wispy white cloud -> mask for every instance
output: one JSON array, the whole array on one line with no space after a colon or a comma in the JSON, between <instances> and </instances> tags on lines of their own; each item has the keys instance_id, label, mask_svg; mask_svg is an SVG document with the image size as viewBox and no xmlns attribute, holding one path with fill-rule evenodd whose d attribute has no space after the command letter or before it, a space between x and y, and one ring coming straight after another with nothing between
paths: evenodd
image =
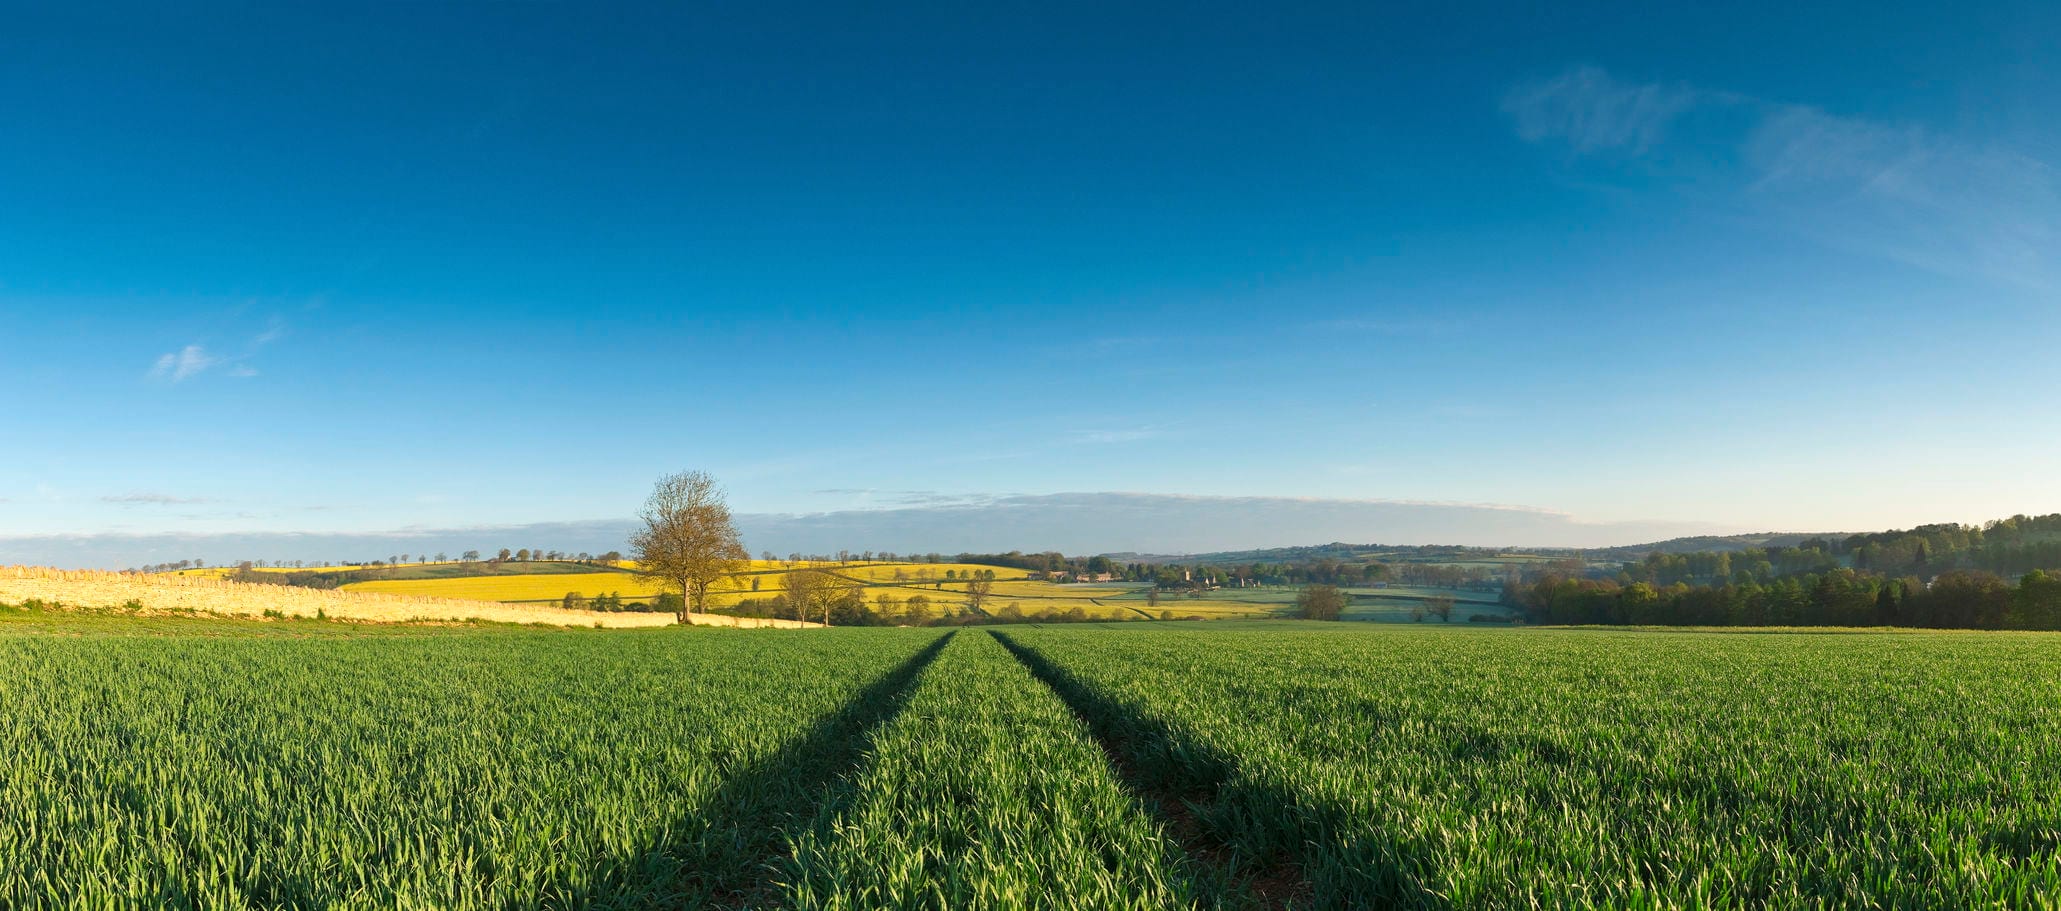
<instances>
[{"instance_id":1,"label":"wispy white cloud","mask_svg":"<svg viewBox=\"0 0 2061 911\"><path fill-rule=\"evenodd\" d=\"M239 354L224 354L210 350L201 343L189 344L177 351L162 355L154 363L148 374L150 379L163 382L179 383L215 369L233 378L246 379L259 376L261 372L250 362L265 348L289 335L289 326L285 320L275 315L270 318L265 328L249 338Z\"/></svg>"},{"instance_id":2,"label":"wispy white cloud","mask_svg":"<svg viewBox=\"0 0 2061 911\"><path fill-rule=\"evenodd\" d=\"M1600 69L1585 66L1511 91L1503 104L1519 136L1536 143L1563 143L1579 154L1617 153L1637 156L1653 175L1709 195L1710 204L1841 249L1935 272L2042 290L2061 288L2061 178L2050 164L2016 149L1951 137L1923 127L1834 114L1816 107L1691 87L1621 82ZM1697 117L1695 141L1671 141L1670 127Z\"/></svg>"},{"instance_id":3,"label":"wispy white cloud","mask_svg":"<svg viewBox=\"0 0 2061 911\"><path fill-rule=\"evenodd\" d=\"M178 383L199 375L219 363L220 359L206 351L200 344L186 345L179 351L162 355L155 363L149 375L152 379Z\"/></svg>"},{"instance_id":4,"label":"wispy white cloud","mask_svg":"<svg viewBox=\"0 0 2061 911\"><path fill-rule=\"evenodd\" d=\"M1478 327L1479 321L1465 317L1427 317L1397 316L1396 317L1344 318L1318 321L1310 324L1309 328L1322 331L1352 332L1395 337L1445 337L1465 333Z\"/></svg>"},{"instance_id":5,"label":"wispy white cloud","mask_svg":"<svg viewBox=\"0 0 2061 911\"><path fill-rule=\"evenodd\" d=\"M1141 426L1138 427L1073 431L1068 435L1071 441L1078 444L1095 445L1106 445L1136 442L1165 436L1165 431L1157 426Z\"/></svg>"},{"instance_id":6,"label":"wispy white cloud","mask_svg":"<svg viewBox=\"0 0 2061 911\"><path fill-rule=\"evenodd\" d=\"M285 337L288 333L288 326L281 318L274 316L265 330L261 332L252 339L250 347L254 350L268 345Z\"/></svg>"},{"instance_id":7,"label":"wispy white cloud","mask_svg":"<svg viewBox=\"0 0 2061 911\"><path fill-rule=\"evenodd\" d=\"M2049 164L2011 149L1965 143L1918 127L1885 125L1799 106L1777 108L1756 125L1743 143L1744 159L1753 170L1749 190L1755 201L1772 207L1790 223L1826 243L1911 264L1935 272L1972 275L1999 282L2043 289L2061 285L2056 263L2061 254L2061 182Z\"/></svg>"},{"instance_id":8,"label":"wispy white cloud","mask_svg":"<svg viewBox=\"0 0 2061 911\"><path fill-rule=\"evenodd\" d=\"M983 494L956 494L925 490L889 490L866 488L830 488L810 491L815 494L849 497L856 499L856 504L838 508L855 510L922 507L932 508L963 507L985 505L993 501L995 495Z\"/></svg>"},{"instance_id":9,"label":"wispy white cloud","mask_svg":"<svg viewBox=\"0 0 2061 911\"><path fill-rule=\"evenodd\" d=\"M100 500L107 503L125 505L188 505L210 502L204 498L187 498L152 492L137 492L125 494L101 496Z\"/></svg>"},{"instance_id":10,"label":"wispy white cloud","mask_svg":"<svg viewBox=\"0 0 2061 911\"><path fill-rule=\"evenodd\" d=\"M1571 69L1552 79L1518 87L1505 97L1503 108L1514 119L1519 134L1529 141L1563 139L1578 151L1627 150L1634 153L1643 152L1661 139L1671 122L1698 102L1699 92L1684 87L1620 82L1598 67L1588 66Z\"/></svg>"}]
</instances>

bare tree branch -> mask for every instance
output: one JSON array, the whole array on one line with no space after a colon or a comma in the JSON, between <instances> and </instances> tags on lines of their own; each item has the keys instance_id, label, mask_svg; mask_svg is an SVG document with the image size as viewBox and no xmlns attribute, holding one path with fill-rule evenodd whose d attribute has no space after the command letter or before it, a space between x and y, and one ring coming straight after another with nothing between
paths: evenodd
<instances>
[{"instance_id":1,"label":"bare tree branch","mask_svg":"<svg viewBox=\"0 0 2061 911\"><path fill-rule=\"evenodd\" d=\"M681 593L683 600L679 621L687 623L689 612L705 612L708 589L715 581L744 569L748 556L734 527L724 493L711 476L697 470L660 477L639 516L646 525L632 536L630 542L640 569Z\"/></svg>"}]
</instances>

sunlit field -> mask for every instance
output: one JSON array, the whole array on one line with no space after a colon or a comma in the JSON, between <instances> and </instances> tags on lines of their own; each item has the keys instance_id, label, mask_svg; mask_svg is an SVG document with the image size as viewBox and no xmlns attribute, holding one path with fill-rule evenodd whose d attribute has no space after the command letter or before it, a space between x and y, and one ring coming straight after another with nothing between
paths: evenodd
<instances>
[{"instance_id":1,"label":"sunlit field","mask_svg":"<svg viewBox=\"0 0 2061 911\"><path fill-rule=\"evenodd\" d=\"M2035 906L2061 892L2061 713L2061 637L2049 634L1700 632L1568 630L1451 630L1349 624L1339 633L1150 625L1118 635L1082 627L1003 631L1098 725L1148 784L1203 797L1195 807L1225 841L1296 865L1315 904L1326 907L1699 906Z\"/></svg>"},{"instance_id":2,"label":"sunlit field","mask_svg":"<svg viewBox=\"0 0 2061 911\"><path fill-rule=\"evenodd\" d=\"M948 615L965 612L969 576L987 571L996 574L982 612L993 615L1013 606L1023 614L1078 611L1088 618L1112 620L1172 619L1251 619L1292 616L1298 589L1290 586L1227 588L1198 592L1162 591L1154 598L1147 585L1136 583L1058 583L1029 579L1026 570L971 564L816 564L754 561L753 568L722 580L711 589L710 606L721 610L747 599L773 597L781 591L781 575L794 568L817 568L864 586L868 600L883 595L902 601L919 594ZM570 592L589 599L609 593L647 602L663 590L656 581L629 571L582 571L576 564L527 564L552 570L498 575L460 575L457 568L432 567L434 575L418 574L410 567L399 568L410 577L349 583L344 590L402 595L528 603L557 602ZM1455 599L1454 620L1462 622L1477 614L1507 619L1512 612L1498 603L1494 592L1396 585L1346 589L1353 598L1345 619L1409 623L1424 600L1443 595Z\"/></svg>"},{"instance_id":3,"label":"sunlit field","mask_svg":"<svg viewBox=\"0 0 2061 911\"><path fill-rule=\"evenodd\" d=\"M627 597L648 598L658 594L661 588L654 579L632 573L602 572L413 579L376 580L346 584L342 590L350 591L513 602L558 600L571 591L586 597L615 592Z\"/></svg>"},{"instance_id":4,"label":"sunlit field","mask_svg":"<svg viewBox=\"0 0 2061 911\"><path fill-rule=\"evenodd\" d=\"M0 604L33 603L96 611L115 611L131 615L170 614L349 620L363 622L454 622L475 621L561 625L648 626L666 622L664 616L560 609L556 604L507 604L496 600L414 594L344 591L236 581L203 575L119 573L55 570L30 567L0 567Z\"/></svg>"},{"instance_id":5,"label":"sunlit field","mask_svg":"<svg viewBox=\"0 0 2061 911\"><path fill-rule=\"evenodd\" d=\"M2037 907L2061 891L2061 635L1820 631L1661 632L1295 623L1131 624L957 629L547 631L114 617L0 609L0 906L977 908Z\"/></svg>"},{"instance_id":6,"label":"sunlit field","mask_svg":"<svg viewBox=\"0 0 2061 911\"><path fill-rule=\"evenodd\" d=\"M975 574L992 574L989 596L979 614L1071 614L1095 620L1230 620L1293 617L1299 587L1282 585L1151 592L1148 584L1127 582L1058 583L1030 578L1031 572L1016 568L962 563L751 561L743 571L718 581L710 592L709 606L719 611L780 594L782 574L804 568L828 571L864 588L867 600L884 596L900 602L921 594L942 617L970 613L967 587ZM392 566L327 567L315 570L260 568L259 572L347 572L378 577L344 584L343 590L419 597L538 604L561 601L570 593L589 600L608 594L647 605L663 591L656 581L638 574L635 562L623 561L607 566L541 561L500 563L410 563ZM1506 622L1516 615L1492 590L1387 584L1346 587L1350 600L1343 619L1380 622L1424 622L1423 604L1436 597L1453 599L1452 621L1487 620ZM1445 565L1497 569L1541 559L1516 555ZM182 570L179 575L221 576L227 569Z\"/></svg>"},{"instance_id":7,"label":"sunlit field","mask_svg":"<svg viewBox=\"0 0 2061 911\"><path fill-rule=\"evenodd\" d=\"M458 575L353 581L344 585L345 592L377 592L429 598L475 598L497 602L543 602L565 598L569 592L585 598L609 594L645 600L663 592L655 579L635 574L635 563L622 563L622 571L582 571L586 568L567 562L549 573L518 573L514 575ZM967 582L955 580L980 571L992 571L998 579L1020 579L1029 574L1019 569L950 563L809 563L805 561L751 561L748 569L717 581L709 591L712 605L723 606L749 598L771 598L781 590L781 576L797 569L818 569L875 587L892 587L898 599L920 593L934 600L962 600Z\"/></svg>"}]
</instances>

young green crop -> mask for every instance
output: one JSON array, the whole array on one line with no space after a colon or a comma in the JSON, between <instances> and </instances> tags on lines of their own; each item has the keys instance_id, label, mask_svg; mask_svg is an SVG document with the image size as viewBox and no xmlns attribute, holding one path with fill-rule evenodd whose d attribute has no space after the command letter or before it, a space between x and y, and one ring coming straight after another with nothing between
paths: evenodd
<instances>
[{"instance_id":1,"label":"young green crop","mask_svg":"<svg viewBox=\"0 0 2061 911\"><path fill-rule=\"evenodd\" d=\"M251 624L305 635L214 635L226 627L189 620L197 635L61 636L0 633L0 906L15 908L187 907L504 908L687 906L757 890L793 821L809 818L823 793L857 761L865 732L892 711L937 635L928 631L854 630L836 636L671 629L637 633L428 630L412 635L329 635L322 624Z\"/></svg>"},{"instance_id":2,"label":"young green crop","mask_svg":"<svg viewBox=\"0 0 2061 911\"><path fill-rule=\"evenodd\" d=\"M1204 795L1199 815L1244 858L1282 860L1306 878L1316 907L2050 907L2061 889L2061 639L2033 634L1764 634L1380 629L1263 632L1143 628L1010 631L1076 704L1125 744L1137 769L1160 786Z\"/></svg>"},{"instance_id":3,"label":"young green crop","mask_svg":"<svg viewBox=\"0 0 2061 911\"><path fill-rule=\"evenodd\" d=\"M863 909L1099 909L1143 911L1193 906L1195 895L1179 852L1120 784L1078 718L989 635L967 630L926 671L903 712L878 732L869 751L873 758L856 779L853 803L800 841L785 865L787 904L812 911L859 911Z\"/></svg>"},{"instance_id":4,"label":"young green crop","mask_svg":"<svg viewBox=\"0 0 2061 911\"><path fill-rule=\"evenodd\" d=\"M2053 907L2061 884L2061 637L2040 634L1752 633L1435 629L1344 624L1127 624L996 632L864 629L795 632L522 630L183 620L0 611L0 907L873 908L1155 908L1251 904L1248 887L1297 907Z\"/></svg>"}]
</instances>

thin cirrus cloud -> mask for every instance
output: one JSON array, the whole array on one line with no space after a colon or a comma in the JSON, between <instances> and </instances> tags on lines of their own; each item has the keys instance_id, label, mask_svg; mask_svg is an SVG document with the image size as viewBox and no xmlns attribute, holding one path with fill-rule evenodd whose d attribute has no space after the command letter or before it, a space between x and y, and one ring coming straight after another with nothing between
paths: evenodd
<instances>
[{"instance_id":1,"label":"thin cirrus cloud","mask_svg":"<svg viewBox=\"0 0 2061 911\"><path fill-rule=\"evenodd\" d=\"M191 344L178 351L165 354L158 358L149 374L152 379L174 383L180 383L200 375L220 363L220 359L206 351L202 345Z\"/></svg>"},{"instance_id":2,"label":"thin cirrus cloud","mask_svg":"<svg viewBox=\"0 0 2061 911\"><path fill-rule=\"evenodd\" d=\"M148 375L151 380L178 384L220 367L225 375L236 378L250 378L258 376L260 372L248 362L261 349L287 336L289 330L285 322L275 317L269 323L266 329L251 338L242 356L226 356L210 351L202 344L189 344L177 351L164 354L155 361Z\"/></svg>"},{"instance_id":3,"label":"thin cirrus cloud","mask_svg":"<svg viewBox=\"0 0 2061 911\"><path fill-rule=\"evenodd\" d=\"M1513 117L1519 136L1535 142L1551 138L1563 140L1579 152L1592 153L1613 149L1641 153L1660 141L1671 121L1698 103L1699 94L1695 89L1657 84L1629 84L1617 81L1595 66L1574 68L1548 80L1518 87L1505 98L1504 110Z\"/></svg>"},{"instance_id":4,"label":"thin cirrus cloud","mask_svg":"<svg viewBox=\"0 0 2061 911\"><path fill-rule=\"evenodd\" d=\"M1319 331L1352 332L1383 336L1414 338L1426 338L1454 336L1474 330L1482 325L1482 321L1462 316L1417 317L1404 316L1373 318L1344 318L1318 321L1308 324L1308 328Z\"/></svg>"},{"instance_id":5,"label":"thin cirrus cloud","mask_svg":"<svg viewBox=\"0 0 2061 911\"><path fill-rule=\"evenodd\" d=\"M286 336L288 331L286 324L276 317L269 323L268 328L253 338L251 348L256 349L270 344Z\"/></svg>"},{"instance_id":6,"label":"thin cirrus cloud","mask_svg":"<svg viewBox=\"0 0 2061 911\"><path fill-rule=\"evenodd\" d=\"M204 498L193 498L179 497L161 493L147 492L137 492L125 494L101 496L100 500L105 503L133 506L142 505L168 506L173 505L190 505L210 502Z\"/></svg>"},{"instance_id":7,"label":"thin cirrus cloud","mask_svg":"<svg viewBox=\"0 0 2061 911\"><path fill-rule=\"evenodd\" d=\"M1580 157L1640 163L1641 174L1708 197L1704 201L1850 252L1883 258L1937 273L2047 291L2061 286L2061 181L2050 164L2017 149L1949 136L1923 127L1834 114L1821 108L1681 85L1620 80L1602 69L1584 66L1514 88L1502 103L1519 137L1540 145L1563 145Z\"/></svg>"},{"instance_id":8,"label":"thin cirrus cloud","mask_svg":"<svg viewBox=\"0 0 2061 911\"><path fill-rule=\"evenodd\" d=\"M1107 445L1137 442L1157 438L1165 435L1165 431L1155 426L1116 428L1070 432L1069 439L1074 443L1090 445Z\"/></svg>"},{"instance_id":9,"label":"thin cirrus cloud","mask_svg":"<svg viewBox=\"0 0 2061 911\"><path fill-rule=\"evenodd\" d=\"M1916 127L1881 124L1831 115L1813 108L1791 106L1777 109L1761 120L1744 145L1745 159L1755 171L1750 191L1757 200L1779 209L1789 221L1823 242L1887 257L1936 272L1968 275L2047 291L2061 285L2055 264L2061 253L2061 183L2050 165L2014 149L1963 143Z\"/></svg>"},{"instance_id":10,"label":"thin cirrus cloud","mask_svg":"<svg viewBox=\"0 0 2061 911\"><path fill-rule=\"evenodd\" d=\"M924 490L889 490L870 488L827 488L810 491L815 494L848 498L853 503L846 508L855 509L908 508L920 507L935 508L966 507L984 505L993 501L994 496L985 494L955 494Z\"/></svg>"}]
</instances>

